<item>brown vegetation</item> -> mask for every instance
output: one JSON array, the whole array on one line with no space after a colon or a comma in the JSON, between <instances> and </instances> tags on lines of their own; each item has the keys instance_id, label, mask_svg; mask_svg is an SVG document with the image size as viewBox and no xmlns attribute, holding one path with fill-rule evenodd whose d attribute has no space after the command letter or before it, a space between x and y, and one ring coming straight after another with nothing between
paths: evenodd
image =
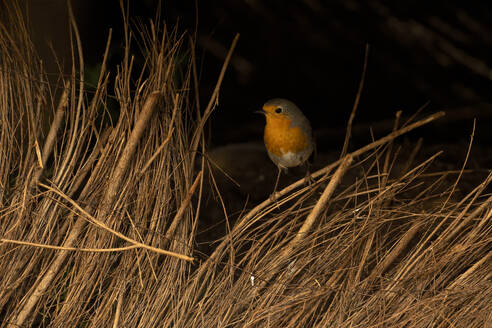
<instances>
[{"instance_id":1,"label":"brown vegetation","mask_svg":"<svg viewBox=\"0 0 492 328\"><path fill-rule=\"evenodd\" d=\"M459 182L466 177L465 166L455 172L434 172L431 165L439 153L420 163L411 157L401 164L392 140L443 115L439 112L421 120L395 124L394 131L312 174L315 182L307 187L302 180L283 189L275 202L268 199L238 216L234 224L226 217L227 233L207 256L200 255L195 242L206 175L213 172L202 153L206 153L203 128L216 106L220 85L237 37L234 41L208 106L201 112L192 90L197 82L192 40L156 23L132 33L127 23L125 53L116 73L106 71L106 52L95 93L85 90L82 48L73 19L75 63L70 77L60 76L63 92L52 90L29 42L18 13L12 12L16 33L0 25L0 314L2 327L444 327L485 327L492 322L492 197L485 192L492 178L490 173L470 194L458 194ZM132 53L135 38L146 56L145 67L135 75ZM108 100L113 93L118 106L118 121L109 121ZM52 121L48 132L43 132L42 113L51 113ZM348 171L358 172L355 179L344 179Z\"/></svg>"}]
</instances>

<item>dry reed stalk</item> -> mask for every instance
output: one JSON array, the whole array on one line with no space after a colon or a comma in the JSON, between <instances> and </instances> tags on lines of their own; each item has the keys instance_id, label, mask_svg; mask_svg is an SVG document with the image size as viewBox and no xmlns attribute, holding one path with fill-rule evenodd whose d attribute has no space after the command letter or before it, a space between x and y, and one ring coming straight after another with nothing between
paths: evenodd
<instances>
[{"instance_id":1,"label":"dry reed stalk","mask_svg":"<svg viewBox=\"0 0 492 328\"><path fill-rule=\"evenodd\" d=\"M151 93L145 102L140 113L139 114L138 119L133 130L132 131L109 181L99 214L104 220L106 216L111 215L113 204L120 189L123 179L136 148L138 142L147 126L149 120L157 106L161 92L156 90L155 92Z\"/></svg>"},{"instance_id":2,"label":"dry reed stalk","mask_svg":"<svg viewBox=\"0 0 492 328\"><path fill-rule=\"evenodd\" d=\"M194 195L195 191L198 186L202 176L202 170L197 175L194 182L189 189L188 194L180 206L166 233L165 239L169 241L172 240L175 232L185 212L189 206L191 201L192 196ZM193 260L194 258L186 257L181 259Z\"/></svg>"},{"instance_id":3,"label":"dry reed stalk","mask_svg":"<svg viewBox=\"0 0 492 328\"><path fill-rule=\"evenodd\" d=\"M352 132L352 126L358 106L364 85L367 68L369 52L369 45L370 44L366 43L363 68L361 79L359 83L358 89L350 115L348 120L344 142L341 154L341 158L345 156L347 151L350 139Z\"/></svg>"},{"instance_id":4,"label":"dry reed stalk","mask_svg":"<svg viewBox=\"0 0 492 328\"><path fill-rule=\"evenodd\" d=\"M56 136L60 128L66 107L68 104L68 91L70 87L70 83L67 83L64 88L58 104L54 118L44 144L43 149L41 156L40 167L36 172L32 183L36 183L39 179L47 163L47 161L52 152L54 144L56 140Z\"/></svg>"},{"instance_id":5,"label":"dry reed stalk","mask_svg":"<svg viewBox=\"0 0 492 328\"><path fill-rule=\"evenodd\" d=\"M145 172L152 163L163 149L165 148L167 144L170 140L174 129L173 125L179 102L179 94L176 94L174 101L174 107L170 123L171 129L170 129L166 138L159 147L156 151L144 166L140 172L141 174Z\"/></svg>"},{"instance_id":6,"label":"dry reed stalk","mask_svg":"<svg viewBox=\"0 0 492 328\"><path fill-rule=\"evenodd\" d=\"M239 34L236 34L232 42L225 59L220 72L216 85L203 114L201 117L192 139L192 164L194 164L194 157L198 149L199 143L202 137L203 133L203 129L205 124L209 118L218 102L218 98L221 85L233 53L236 46L239 38Z\"/></svg>"}]
</instances>

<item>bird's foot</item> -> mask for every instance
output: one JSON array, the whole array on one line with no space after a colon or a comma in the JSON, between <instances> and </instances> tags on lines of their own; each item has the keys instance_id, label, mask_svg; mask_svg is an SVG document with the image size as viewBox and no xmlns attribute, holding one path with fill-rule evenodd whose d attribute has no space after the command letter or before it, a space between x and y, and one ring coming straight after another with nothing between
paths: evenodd
<instances>
[{"instance_id":1,"label":"bird's foot","mask_svg":"<svg viewBox=\"0 0 492 328\"><path fill-rule=\"evenodd\" d=\"M307 172L305 177L304 179L304 183L309 186L311 186L316 182L315 180L309 172Z\"/></svg>"},{"instance_id":2,"label":"bird's foot","mask_svg":"<svg viewBox=\"0 0 492 328\"><path fill-rule=\"evenodd\" d=\"M269 198L271 202L275 202L279 199L280 195L280 193L276 191L274 191L269 197Z\"/></svg>"}]
</instances>

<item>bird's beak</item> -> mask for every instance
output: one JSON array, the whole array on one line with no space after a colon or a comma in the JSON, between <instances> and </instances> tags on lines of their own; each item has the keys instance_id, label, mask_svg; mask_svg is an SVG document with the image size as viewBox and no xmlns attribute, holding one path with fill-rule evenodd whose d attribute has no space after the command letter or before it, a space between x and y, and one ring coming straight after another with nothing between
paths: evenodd
<instances>
[{"instance_id":1,"label":"bird's beak","mask_svg":"<svg viewBox=\"0 0 492 328\"><path fill-rule=\"evenodd\" d=\"M262 114L265 115L266 113L263 109L261 110L254 111L254 113Z\"/></svg>"}]
</instances>

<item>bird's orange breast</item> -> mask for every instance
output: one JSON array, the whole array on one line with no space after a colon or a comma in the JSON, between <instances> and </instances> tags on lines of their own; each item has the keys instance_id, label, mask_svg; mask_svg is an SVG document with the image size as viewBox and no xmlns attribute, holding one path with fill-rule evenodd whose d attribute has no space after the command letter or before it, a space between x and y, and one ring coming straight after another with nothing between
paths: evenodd
<instances>
[{"instance_id":1,"label":"bird's orange breast","mask_svg":"<svg viewBox=\"0 0 492 328\"><path fill-rule=\"evenodd\" d=\"M264 133L264 141L268 151L278 156L281 156L289 152L296 153L305 149L308 145L308 138L303 130L299 126L291 127L291 120L285 115L271 115L266 115L266 123Z\"/></svg>"}]
</instances>

